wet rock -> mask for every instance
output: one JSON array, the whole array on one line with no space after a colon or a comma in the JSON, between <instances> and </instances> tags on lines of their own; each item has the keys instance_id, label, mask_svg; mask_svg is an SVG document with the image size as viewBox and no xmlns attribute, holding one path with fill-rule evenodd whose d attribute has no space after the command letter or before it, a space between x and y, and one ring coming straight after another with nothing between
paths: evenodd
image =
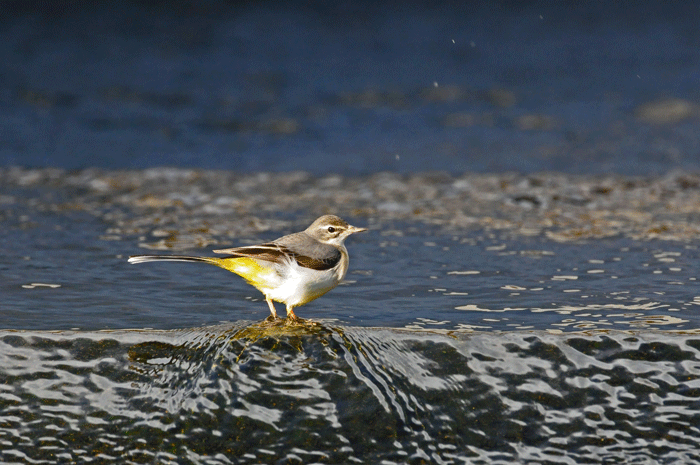
<instances>
[{"instance_id":1,"label":"wet rock","mask_svg":"<svg viewBox=\"0 0 700 465\"><path fill-rule=\"evenodd\" d=\"M189 170L169 168L127 171L110 171L91 169L75 172L47 169L0 168L0 196L13 197L12 205L27 211L83 211L104 220L106 234L117 227L126 241L129 234L147 234L155 230L180 231L167 247L175 248L195 232L197 244L208 241L227 242L231 239L270 230L281 232L303 226L320 214L333 213L343 216L362 216L379 228L396 220L424 223L450 231L471 228L505 231L518 235L542 234L559 241L577 241L603 237L624 236L641 240L648 239L682 241L697 241L700 219L700 175L680 171L657 177L595 176L576 176L559 173L517 174L482 174L468 173L458 176L438 172L405 174L387 172L355 177L331 175L318 178L304 172L242 174L226 171Z\"/></svg>"}]
</instances>

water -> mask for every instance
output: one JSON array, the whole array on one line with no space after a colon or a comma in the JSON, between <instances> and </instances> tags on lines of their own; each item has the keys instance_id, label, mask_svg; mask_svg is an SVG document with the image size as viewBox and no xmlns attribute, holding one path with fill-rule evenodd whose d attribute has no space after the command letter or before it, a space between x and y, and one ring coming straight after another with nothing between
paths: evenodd
<instances>
[{"instance_id":1,"label":"water","mask_svg":"<svg viewBox=\"0 0 700 465\"><path fill-rule=\"evenodd\" d=\"M7 463L490 463L686 463L698 460L698 379L700 363L697 309L700 299L694 264L698 261L699 177L685 172L653 177L488 174L377 174L363 177L315 176L305 173L243 175L224 171L161 169L126 171L96 170L0 169L1 318L0 345L0 460ZM260 326L269 311L259 293L234 275L207 265L176 263L128 265L127 255L145 252L207 254L214 248L264 241L306 226L314 217L331 211L370 231L347 240L351 260L347 282L296 312L316 324Z\"/></svg>"},{"instance_id":2,"label":"water","mask_svg":"<svg viewBox=\"0 0 700 465\"><path fill-rule=\"evenodd\" d=\"M3 301L0 307L4 329L79 330L143 328L170 329L265 318L268 311L259 293L234 275L207 265L175 263L128 265L127 256L144 252L206 254L212 249L264 241L305 227L318 215L335 212L371 232L349 238L350 266L346 284L298 311L303 318L333 318L342 324L383 327L498 330L521 329L573 331L587 329L695 329L698 321L695 310L700 299L694 264L698 258L699 179L682 173L653 178L487 175L397 175L385 173L366 177L314 177L303 173L247 176L220 171L165 170L73 172L13 169L3 171L3 228L0 239L6 251L1 260Z\"/></svg>"},{"instance_id":3,"label":"water","mask_svg":"<svg viewBox=\"0 0 700 465\"><path fill-rule=\"evenodd\" d=\"M443 170L451 173L555 170L572 173L664 174L670 169L699 169L697 115L700 37L697 26L700 13L692 1L667 5L652 1L566 4L559 2L442 2L438 5L410 1L395 9L372 1L334 2L237 3L209 0L205 2L109 2L58 9L54 5L13 3L5 9L0 31L0 166L124 169L166 166L233 170L244 172L304 170L318 175Z\"/></svg>"},{"instance_id":4,"label":"water","mask_svg":"<svg viewBox=\"0 0 700 465\"><path fill-rule=\"evenodd\" d=\"M689 463L700 459L697 447L700 406L700 340L697 335L665 332L605 333L594 335L555 335L538 332L468 333L332 326L325 323L310 329L266 328L243 322L181 331L51 332L1 332L0 353L2 357L0 439L3 462L45 463L84 462L111 463L508 463L512 462L563 463Z\"/></svg>"},{"instance_id":5,"label":"water","mask_svg":"<svg viewBox=\"0 0 700 465\"><path fill-rule=\"evenodd\" d=\"M0 31L0 463L698 463L698 248L700 228L700 178L698 174L698 10L695 4L490 2L403 3L400 10L372 2L314 3L208 2L104 2L67 9L9 2ZM208 254L211 249L260 242L305 228L317 216L333 212L371 231L348 240L351 261L346 283L296 313L317 323L299 327L259 325L269 312L259 293L235 276L218 268L178 263L129 266L127 256L142 253Z\"/></svg>"}]
</instances>

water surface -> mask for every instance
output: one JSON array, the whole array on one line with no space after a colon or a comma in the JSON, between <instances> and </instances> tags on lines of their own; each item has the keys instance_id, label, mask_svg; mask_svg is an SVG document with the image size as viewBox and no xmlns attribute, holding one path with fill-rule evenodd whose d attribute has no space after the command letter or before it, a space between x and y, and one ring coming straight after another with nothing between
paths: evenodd
<instances>
[{"instance_id":1,"label":"water surface","mask_svg":"<svg viewBox=\"0 0 700 465\"><path fill-rule=\"evenodd\" d=\"M3 460L37 463L73 462L124 463L322 463L500 463L524 460L545 463L620 463L641 462L686 463L699 460L698 447L700 341L696 335L652 332L553 335L521 332L468 334L461 332L416 331L335 326L325 323L312 329L262 329L243 323L167 332L134 331L61 333L39 332L4 332L0 335L2 420L0 426Z\"/></svg>"},{"instance_id":2,"label":"water surface","mask_svg":"<svg viewBox=\"0 0 700 465\"><path fill-rule=\"evenodd\" d=\"M223 171L160 169L137 171L29 169L0 169L0 274L0 322L0 459L5 462L30 463L381 463L686 463L698 460L698 307L700 299L695 271L700 204L700 178L685 172L645 178L614 176L431 174L316 177L307 173L245 175ZM317 323L307 327L259 326L269 312L259 293L236 276L212 266L180 263L129 265L125 258L138 252L208 254L211 249L268 240L307 226L318 215L333 212L371 231L349 239L350 269L346 283L296 312Z\"/></svg>"}]
</instances>

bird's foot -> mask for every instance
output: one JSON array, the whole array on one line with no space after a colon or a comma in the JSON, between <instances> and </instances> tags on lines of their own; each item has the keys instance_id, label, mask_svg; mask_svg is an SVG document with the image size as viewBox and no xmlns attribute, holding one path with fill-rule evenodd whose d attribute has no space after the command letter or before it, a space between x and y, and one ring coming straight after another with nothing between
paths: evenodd
<instances>
[{"instance_id":1,"label":"bird's foot","mask_svg":"<svg viewBox=\"0 0 700 465\"><path fill-rule=\"evenodd\" d=\"M268 317L263 320L260 324L262 327L269 327L269 328L286 325L286 319L284 318L280 318L279 316L275 315L269 315Z\"/></svg>"},{"instance_id":2,"label":"bird's foot","mask_svg":"<svg viewBox=\"0 0 700 465\"><path fill-rule=\"evenodd\" d=\"M287 308L287 315L285 323L287 325L298 325L302 324L306 321L302 319L296 316L296 315L291 308Z\"/></svg>"}]
</instances>

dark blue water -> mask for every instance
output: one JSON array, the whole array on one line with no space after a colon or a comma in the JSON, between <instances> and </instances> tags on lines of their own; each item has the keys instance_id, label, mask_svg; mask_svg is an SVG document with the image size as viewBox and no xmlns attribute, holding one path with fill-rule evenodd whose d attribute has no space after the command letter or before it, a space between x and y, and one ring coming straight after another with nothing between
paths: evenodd
<instances>
[{"instance_id":1,"label":"dark blue water","mask_svg":"<svg viewBox=\"0 0 700 465\"><path fill-rule=\"evenodd\" d=\"M87 5L6 2L0 35L0 166L140 168L165 165L255 172L302 170L316 174L443 170L453 173L553 170L578 173L658 174L673 168L698 169L697 103L700 72L700 12L694 3L622 2L443 2L438 5L416 2L273 3L212 1L201 3L167 2L103 2Z\"/></svg>"}]
</instances>

